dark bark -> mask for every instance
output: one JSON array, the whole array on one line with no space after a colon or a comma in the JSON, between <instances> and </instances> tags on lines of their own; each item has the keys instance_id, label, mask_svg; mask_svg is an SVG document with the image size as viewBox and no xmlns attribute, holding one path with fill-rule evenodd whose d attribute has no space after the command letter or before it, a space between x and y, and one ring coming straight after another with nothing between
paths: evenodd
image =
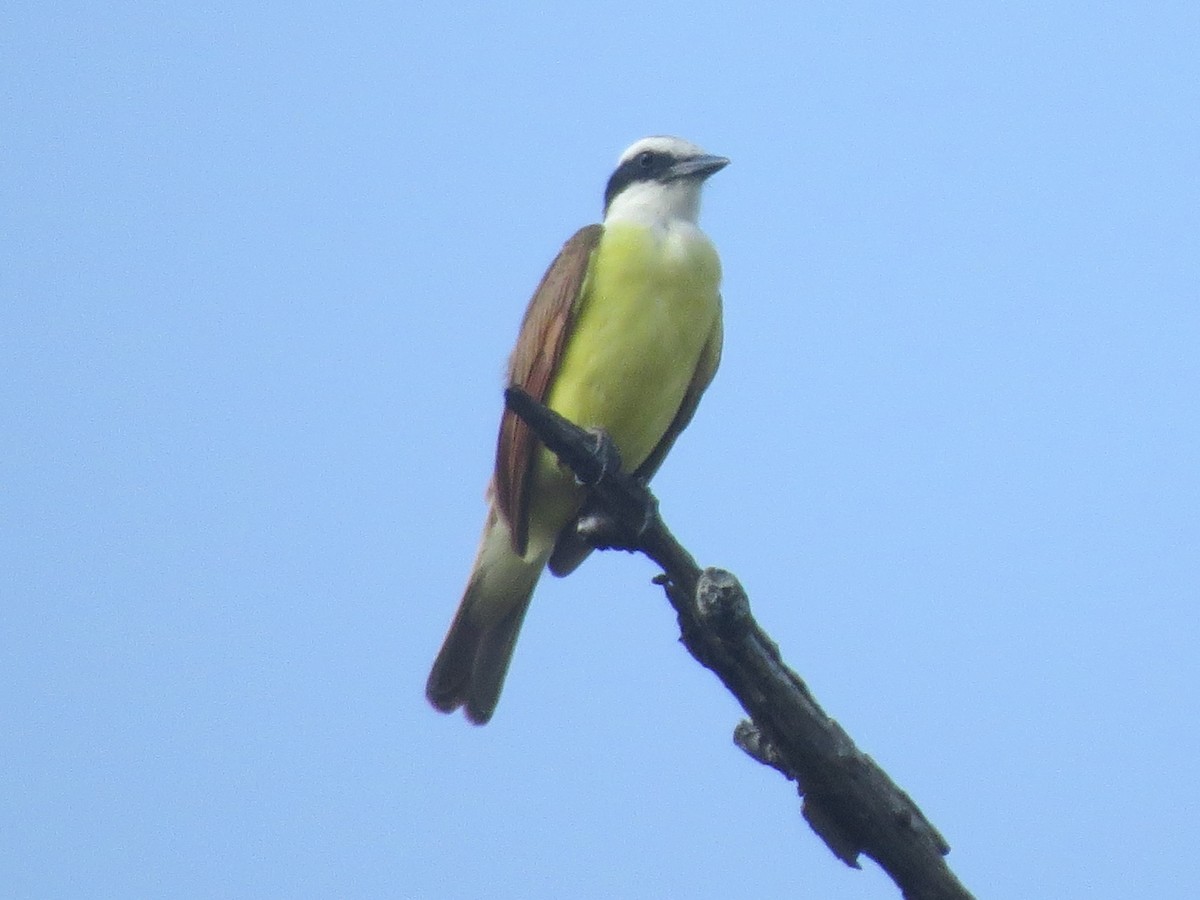
<instances>
[{"instance_id":1,"label":"dark bark","mask_svg":"<svg viewBox=\"0 0 1200 900\"><path fill-rule=\"evenodd\" d=\"M516 388L506 390L506 403L590 490L578 529L597 548L642 552L665 572L658 579L677 614L684 645L697 661L715 673L741 704L750 718L736 726L734 742L753 758L777 770L798 785L805 820L838 858L857 869L860 854L876 860L909 900L961 900L972 897L946 865L947 843L914 803L870 757L860 751L843 729L822 710L803 681L783 662L777 646L753 618L747 596L734 576L719 569L702 569L662 523L655 500L644 483L622 471L618 451L604 433L585 431L544 407Z\"/></svg>"}]
</instances>

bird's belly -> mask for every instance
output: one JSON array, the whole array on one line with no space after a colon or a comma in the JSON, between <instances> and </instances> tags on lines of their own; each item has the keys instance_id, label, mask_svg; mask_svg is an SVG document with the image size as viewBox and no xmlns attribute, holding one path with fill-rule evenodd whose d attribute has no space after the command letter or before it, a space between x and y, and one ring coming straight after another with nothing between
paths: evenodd
<instances>
[{"instance_id":1,"label":"bird's belly","mask_svg":"<svg viewBox=\"0 0 1200 900\"><path fill-rule=\"evenodd\" d=\"M708 239L698 234L676 239L647 240L644 234L613 229L603 239L608 242L591 274L584 300L547 401L551 407L580 426L602 428L615 440L627 471L639 467L664 435L678 411L719 313L719 263Z\"/></svg>"}]
</instances>

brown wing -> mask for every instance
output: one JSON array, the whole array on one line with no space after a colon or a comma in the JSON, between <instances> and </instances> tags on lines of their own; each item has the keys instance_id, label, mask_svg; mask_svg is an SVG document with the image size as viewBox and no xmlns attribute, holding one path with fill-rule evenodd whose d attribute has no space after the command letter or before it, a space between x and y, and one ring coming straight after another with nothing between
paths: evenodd
<instances>
[{"instance_id":1,"label":"brown wing","mask_svg":"<svg viewBox=\"0 0 1200 900\"><path fill-rule=\"evenodd\" d=\"M592 254L602 234L602 225L590 225L580 230L568 240L543 277L527 308L515 348L509 361L508 384L521 388L539 402L544 402L564 351ZM523 557L527 547L530 476L539 443L524 423L507 409L502 417L498 439L494 485L497 505L510 530L514 551Z\"/></svg>"},{"instance_id":2,"label":"brown wing","mask_svg":"<svg viewBox=\"0 0 1200 900\"><path fill-rule=\"evenodd\" d=\"M693 377L676 414L665 434L635 474L647 481L655 474L679 435L691 421L702 395L714 377L720 362L723 339L723 329L720 312L703 350ZM549 561L549 568L554 575L561 577L569 574L583 562L594 548L579 536L573 519L560 533Z\"/></svg>"}]
</instances>

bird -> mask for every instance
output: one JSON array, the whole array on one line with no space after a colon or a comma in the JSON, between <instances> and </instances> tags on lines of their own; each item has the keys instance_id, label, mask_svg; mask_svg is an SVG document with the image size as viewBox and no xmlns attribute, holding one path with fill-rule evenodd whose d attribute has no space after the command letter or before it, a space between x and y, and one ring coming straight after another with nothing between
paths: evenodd
<instances>
[{"instance_id":1,"label":"bird","mask_svg":"<svg viewBox=\"0 0 1200 900\"><path fill-rule=\"evenodd\" d=\"M605 431L617 446L624 469L648 481L693 416L720 363L723 337L720 261L714 245L698 226L702 187L730 162L678 137L653 136L640 139L622 153L605 187L602 222L581 227L561 248L539 283L527 307L507 369L507 381L581 427ZM435 709L449 714L462 707L469 722L482 726L492 718L534 590L545 568L561 578L575 570L592 550L575 528L586 491L511 411L504 411L500 422L494 471L485 494L489 511L465 591L428 678L425 695Z\"/></svg>"}]
</instances>

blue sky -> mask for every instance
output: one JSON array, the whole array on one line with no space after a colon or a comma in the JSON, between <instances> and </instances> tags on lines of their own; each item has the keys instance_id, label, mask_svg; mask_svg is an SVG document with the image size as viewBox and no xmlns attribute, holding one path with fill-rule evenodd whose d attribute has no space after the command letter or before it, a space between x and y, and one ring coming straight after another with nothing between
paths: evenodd
<instances>
[{"instance_id":1,"label":"blue sky","mask_svg":"<svg viewBox=\"0 0 1200 900\"><path fill-rule=\"evenodd\" d=\"M0 406L0 876L12 897L896 897L873 864L856 873L838 864L801 822L791 788L730 745L738 708L677 644L675 623L644 559L611 553L539 588L497 716L484 730L434 713L421 696L425 675L461 592L482 520L505 359L528 296L561 241L599 215L601 188L620 150L645 133L676 133L734 159L708 186L703 221L725 262L726 346L721 373L655 484L667 522L702 563L731 568L749 589L756 614L832 715L908 790L952 844L951 866L981 897L1177 897L1196 893L1200 550L1200 264L1200 14L1194 4L842 4L787 10L770 4L592 4L549 13L532 4L17 5L2 14Z\"/></svg>"}]
</instances>

